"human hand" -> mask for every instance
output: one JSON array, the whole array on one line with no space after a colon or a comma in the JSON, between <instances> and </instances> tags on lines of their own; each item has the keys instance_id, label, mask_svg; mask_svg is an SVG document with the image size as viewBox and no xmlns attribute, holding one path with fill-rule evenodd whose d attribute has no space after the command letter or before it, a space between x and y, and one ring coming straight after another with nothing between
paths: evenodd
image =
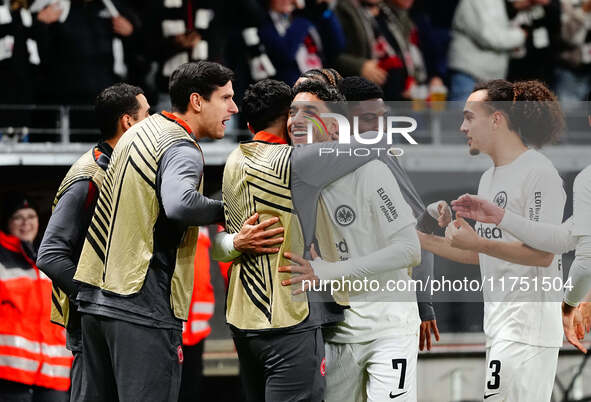
<instances>
[{"instance_id":1,"label":"human hand","mask_svg":"<svg viewBox=\"0 0 591 402\"><path fill-rule=\"evenodd\" d=\"M361 76L373 82L378 85L382 85L386 82L387 78L387 72L378 66L378 60L367 60L363 65L361 71Z\"/></svg>"},{"instance_id":2,"label":"human hand","mask_svg":"<svg viewBox=\"0 0 591 402\"><path fill-rule=\"evenodd\" d=\"M581 344L576 332L574 321L575 316L576 308L569 305L563 302L562 305L562 320L564 333L567 340L570 343L578 349L583 353L587 354L587 349Z\"/></svg>"},{"instance_id":3,"label":"human hand","mask_svg":"<svg viewBox=\"0 0 591 402\"><path fill-rule=\"evenodd\" d=\"M452 209L456 212L456 216L472 219L482 223L491 223L497 225L499 224L504 216L505 212L504 210L493 203L476 196L468 194L464 194L456 200L452 201Z\"/></svg>"},{"instance_id":4,"label":"human hand","mask_svg":"<svg viewBox=\"0 0 591 402\"><path fill-rule=\"evenodd\" d=\"M432 347L431 331L435 337L435 340L438 341L440 340L440 336L436 321L437 320L431 320L429 321L422 321L420 325L420 331L419 350L422 351L426 344L427 351L430 351Z\"/></svg>"},{"instance_id":5,"label":"human hand","mask_svg":"<svg viewBox=\"0 0 591 402\"><path fill-rule=\"evenodd\" d=\"M283 266L278 268L278 271L284 273L294 273L298 275L286 280L281 281L282 286L290 286L302 283L300 287L292 292L293 295L298 295L307 291L319 281L319 279L314 270L314 269L309 261L303 258L287 252L283 255L291 261L296 263L298 265ZM314 248L312 244L310 251L312 260L320 259Z\"/></svg>"},{"instance_id":6,"label":"human hand","mask_svg":"<svg viewBox=\"0 0 591 402\"><path fill-rule=\"evenodd\" d=\"M275 253L279 252L279 248L269 247L270 246L281 244L285 238L282 237L274 237L280 235L284 231L283 227L276 228L267 230L267 228L278 222L280 218L274 217L266 220L258 224L256 224L260 214L256 213L245 221L240 232L237 233L233 241L235 249L243 253L252 253L256 254Z\"/></svg>"},{"instance_id":7,"label":"human hand","mask_svg":"<svg viewBox=\"0 0 591 402\"><path fill-rule=\"evenodd\" d=\"M452 219L452 213L450 208L446 201L440 200L442 201L437 201L428 205L427 210L430 216L437 220L439 226L443 228L448 226Z\"/></svg>"},{"instance_id":8,"label":"human hand","mask_svg":"<svg viewBox=\"0 0 591 402\"><path fill-rule=\"evenodd\" d=\"M124 17L120 15L121 16L113 17L112 20L113 28L113 32L123 37L127 37L133 34L134 28L130 21Z\"/></svg>"},{"instance_id":9,"label":"human hand","mask_svg":"<svg viewBox=\"0 0 591 402\"><path fill-rule=\"evenodd\" d=\"M450 223L445 232L445 237L449 244L453 247L465 250L477 250L480 239L476 232L474 230L464 219L460 217Z\"/></svg>"},{"instance_id":10,"label":"human hand","mask_svg":"<svg viewBox=\"0 0 591 402\"><path fill-rule=\"evenodd\" d=\"M61 16L62 10L60 6L56 3L52 3L46 7L37 14L37 19L41 22L47 24L51 24L57 22Z\"/></svg>"}]
</instances>

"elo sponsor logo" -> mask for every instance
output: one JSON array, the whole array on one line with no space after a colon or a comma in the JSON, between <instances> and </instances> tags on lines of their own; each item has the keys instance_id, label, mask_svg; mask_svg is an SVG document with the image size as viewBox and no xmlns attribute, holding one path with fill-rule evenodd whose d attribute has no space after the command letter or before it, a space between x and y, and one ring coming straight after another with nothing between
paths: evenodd
<instances>
[{"instance_id":1,"label":"elo sponsor logo","mask_svg":"<svg viewBox=\"0 0 591 402\"><path fill-rule=\"evenodd\" d=\"M377 193L383 202L383 205L380 205L380 209L385 216L388 222L392 222L398 218L398 213L393 203L388 195L383 188L378 188Z\"/></svg>"}]
</instances>

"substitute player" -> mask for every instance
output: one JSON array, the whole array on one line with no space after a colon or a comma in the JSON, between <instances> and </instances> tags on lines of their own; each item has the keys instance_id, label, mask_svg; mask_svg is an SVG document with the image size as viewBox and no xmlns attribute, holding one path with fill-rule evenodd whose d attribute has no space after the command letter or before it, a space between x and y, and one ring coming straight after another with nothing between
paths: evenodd
<instances>
[{"instance_id":1,"label":"substitute player","mask_svg":"<svg viewBox=\"0 0 591 402\"><path fill-rule=\"evenodd\" d=\"M216 63L199 62L183 64L171 75L170 92L173 111L154 115L137 124L122 137L114 150L87 235L74 279L82 284L77 297L82 318L82 335L86 374L93 381L87 381L82 391L86 398L97 401L110 400L116 397L121 401L150 401L177 400L178 396L182 363L181 333L182 321L186 320L193 287L193 261L199 225L213 224L223 219L222 203L204 197L199 190L202 185L203 156L197 141L203 138L219 139L223 137L227 121L238 110L232 99L232 71Z\"/></svg>"},{"instance_id":2,"label":"substitute player","mask_svg":"<svg viewBox=\"0 0 591 402\"><path fill-rule=\"evenodd\" d=\"M290 275L276 269L287 262L282 251L290 251L285 255L298 262L307 263L301 257L305 244L311 244L316 228L316 205L321 191L326 185L376 157L346 157L346 151L357 145L340 145L336 143L316 144L293 148L287 144L288 140L286 121L292 98L291 89L284 84L273 80L263 80L251 86L246 93L243 102L242 113L256 135L252 141L242 143L229 157L224 171L223 194L227 228L231 234L238 229L240 220L257 211L261 217L276 216L286 229L280 255L259 256L244 254L235 259L231 270L226 317L232 331L238 353L248 401L275 400L287 401L296 400L319 401L323 399L325 384L324 343L321 331L322 326L333 324L343 319L341 307L313 294L293 299L290 289L280 284L288 285ZM343 101L336 89L309 79L301 86L316 91L324 102ZM327 119L325 126L332 135L338 132L336 121ZM334 152L318 157L318 150L323 147ZM336 149L344 154L338 158Z\"/></svg>"},{"instance_id":3,"label":"substitute player","mask_svg":"<svg viewBox=\"0 0 591 402\"><path fill-rule=\"evenodd\" d=\"M506 230L483 222L476 222L476 232L461 217L448 226L446 239L429 235L420 235L422 246L439 255L461 263L480 264L484 288L484 329L486 336L487 371L484 395L486 400L550 401L556 370L559 348L562 344L559 295L551 292L529 292L511 291L508 279L516 277L532 286L534 281L542 282L543 278L561 278L559 256L529 248L520 242ZM557 224L561 222L566 197L557 171L548 159L528 146L540 147L555 140L562 132L564 126L563 117L554 95L541 83L534 81L510 83L501 79L477 85L466 103L461 131L466 135L471 154L486 153L495 164L481 176L478 192L480 197L493 201L507 210L532 220Z\"/></svg>"},{"instance_id":4,"label":"substitute player","mask_svg":"<svg viewBox=\"0 0 591 402\"><path fill-rule=\"evenodd\" d=\"M53 213L50 219L41 244L37 261L38 267L51 278L53 284L52 311L52 321L66 327L67 348L73 352L74 358L71 373L70 400L75 401L85 400L80 392L84 375L80 318L74 301L78 291L78 285L73 282L73 278L103 179L113 149L121 137L130 127L149 116L149 105L141 89L134 86L122 83L106 88L96 97L95 112L103 140L96 145L73 164L60 185L53 204Z\"/></svg>"}]
</instances>

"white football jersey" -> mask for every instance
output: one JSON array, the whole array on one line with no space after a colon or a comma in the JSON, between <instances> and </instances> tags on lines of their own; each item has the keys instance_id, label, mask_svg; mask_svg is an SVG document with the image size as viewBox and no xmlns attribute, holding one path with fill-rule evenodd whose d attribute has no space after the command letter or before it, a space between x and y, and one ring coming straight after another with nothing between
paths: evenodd
<instances>
[{"instance_id":1,"label":"white football jersey","mask_svg":"<svg viewBox=\"0 0 591 402\"><path fill-rule=\"evenodd\" d=\"M574 196L573 199L573 228L572 232L573 236L587 236L591 235L591 166L588 166L576 176L573 187Z\"/></svg>"},{"instance_id":2,"label":"white football jersey","mask_svg":"<svg viewBox=\"0 0 591 402\"><path fill-rule=\"evenodd\" d=\"M409 205L404 200L397 182L391 171L383 162L376 160L370 162L327 186L322 192L321 197L326 207L337 237L334 246L340 259L345 260L351 258L365 256L390 245L392 236L405 227L417 225ZM394 293L386 288L387 280L411 281L408 268L393 270L371 276L365 279L379 281L380 290L376 292L350 292L350 309L345 310L345 319L327 334L327 340L336 343L358 343L377 339L381 337L400 334L416 334L420 325L420 321L416 299L416 292L412 291ZM350 278L360 280L365 278Z\"/></svg>"},{"instance_id":3,"label":"white football jersey","mask_svg":"<svg viewBox=\"0 0 591 402\"><path fill-rule=\"evenodd\" d=\"M561 256L556 256L549 267L534 267L515 264L483 254L479 254L480 267L483 282L484 310L484 330L489 346L493 340L501 339L538 346L557 347L562 345L563 333L561 319L560 301L562 297L561 283L562 277ZM478 192L479 196L495 203L500 207L534 221L561 224L566 197L561 178L549 159L537 151L528 150L509 164L488 169L481 178ZM491 240L508 242L519 241L508 232L501 229L492 224L483 224L477 221L475 229L480 236Z\"/></svg>"}]
</instances>

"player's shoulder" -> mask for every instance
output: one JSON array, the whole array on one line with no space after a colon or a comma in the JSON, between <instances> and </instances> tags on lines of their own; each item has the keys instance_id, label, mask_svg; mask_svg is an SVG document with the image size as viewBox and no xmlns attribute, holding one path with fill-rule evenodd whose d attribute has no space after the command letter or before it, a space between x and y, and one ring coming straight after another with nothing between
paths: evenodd
<instances>
[{"instance_id":1,"label":"player's shoulder","mask_svg":"<svg viewBox=\"0 0 591 402\"><path fill-rule=\"evenodd\" d=\"M388 165L379 159L375 159L364 164L358 168L348 176L352 175L355 183L368 187L376 186L380 187L385 185L389 186L396 185L397 183L396 177Z\"/></svg>"},{"instance_id":2,"label":"player's shoulder","mask_svg":"<svg viewBox=\"0 0 591 402\"><path fill-rule=\"evenodd\" d=\"M530 149L525 152L521 158L522 164L528 167L532 168L545 169L549 169L556 170L551 160L545 155L539 151L534 149Z\"/></svg>"},{"instance_id":3,"label":"player's shoulder","mask_svg":"<svg viewBox=\"0 0 591 402\"><path fill-rule=\"evenodd\" d=\"M242 150L240 146L238 146L230 152L227 159L226 164L235 162L238 157L242 154Z\"/></svg>"},{"instance_id":4,"label":"player's shoulder","mask_svg":"<svg viewBox=\"0 0 591 402\"><path fill-rule=\"evenodd\" d=\"M491 166L482 174L480 178L479 185L482 185L482 183L491 178L494 170L494 166Z\"/></svg>"},{"instance_id":5,"label":"player's shoulder","mask_svg":"<svg viewBox=\"0 0 591 402\"><path fill-rule=\"evenodd\" d=\"M558 171L552 162L547 156L536 150L530 149L525 154L522 162L523 168L527 169L531 175L537 175L543 177L548 177L548 175L556 177L559 177Z\"/></svg>"},{"instance_id":6,"label":"player's shoulder","mask_svg":"<svg viewBox=\"0 0 591 402\"><path fill-rule=\"evenodd\" d=\"M383 174L392 172L387 165L382 161L378 159L374 159L366 163L361 166L355 171L358 175L377 174Z\"/></svg>"},{"instance_id":7,"label":"player's shoulder","mask_svg":"<svg viewBox=\"0 0 591 402\"><path fill-rule=\"evenodd\" d=\"M591 190L591 165L589 165L589 166L582 170L576 177L574 181L574 185L575 189L583 189Z\"/></svg>"},{"instance_id":8,"label":"player's shoulder","mask_svg":"<svg viewBox=\"0 0 591 402\"><path fill-rule=\"evenodd\" d=\"M64 180L75 177L78 178L82 177L86 177L91 178L99 167L95 160L93 156L95 147L92 147L91 149L85 152L79 157L69 169L64 178Z\"/></svg>"}]
</instances>

